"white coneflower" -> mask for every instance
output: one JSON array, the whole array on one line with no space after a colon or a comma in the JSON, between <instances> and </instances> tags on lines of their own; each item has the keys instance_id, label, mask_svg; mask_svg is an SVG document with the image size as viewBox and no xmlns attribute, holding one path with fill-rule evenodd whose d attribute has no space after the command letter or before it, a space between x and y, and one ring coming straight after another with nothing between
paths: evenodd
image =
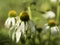
<instances>
[{"instance_id":1,"label":"white coneflower","mask_svg":"<svg viewBox=\"0 0 60 45\"><path fill-rule=\"evenodd\" d=\"M9 29L9 37L11 33L11 29L15 24L15 23L16 11L14 10L10 10L12 11L9 11L7 20L5 22L5 27Z\"/></svg>"},{"instance_id":2,"label":"white coneflower","mask_svg":"<svg viewBox=\"0 0 60 45\"><path fill-rule=\"evenodd\" d=\"M25 38L26 36L26 32L28 29L31 30L31 33L35 33L35 27L33 23L30 19L28 13L26 11L22 11L19 16L20 16L20 22L15 24L19 24L19 25L16 29L16 42L18 43L20 39L22 33L23 34Z\"/></svg>"},{"instance_id":3,"label":"white coneflower","mask_svg":"<svg viewBox=\"0 0 60 45\"><path fill-rule=\"evenodd\" d=\"M55 18L55 13L53 11L49 11L44 14L43 15L44 18L48 19L51 18L49 19L54 18Z\"/></svg>"},{"instance_id":4,"label":"white coneflower","mask_svg":"<svg viewBox=\"0 0 60 45\"><path fill-rule=\"evenodd\" d=\"M47 24L44 25L44 30L46 31L50 29L51 30L51 34L55 34L58 33L59 29L55 22L55 20L49 20Z\"/></svg>"}]
</instances>

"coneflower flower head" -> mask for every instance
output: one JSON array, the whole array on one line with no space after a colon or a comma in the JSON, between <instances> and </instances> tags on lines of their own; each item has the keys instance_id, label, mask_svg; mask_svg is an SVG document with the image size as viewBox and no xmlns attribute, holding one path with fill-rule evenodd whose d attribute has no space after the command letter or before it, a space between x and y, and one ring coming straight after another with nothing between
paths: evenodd
<instances>
[{"instance_id":1,"label":"coneflower flower head","mask_svg":"<svg viewBox=\"0 0 60 45\"><path fill-rule=\"evenodd\" d=\"M57 25L56 24L55 20L50 20L49 19L48 24L50 27Z\"/></svg>"},{"instance_id":2,"label":"coneflower flower head","mask_svg":"<svg viewBox=\"0 0 60 45\"><path fill-rule=\"evenodd\" d=\"M19 16L20 16L21 21L25 21L25 22L29 20L29 16L27 12L26 11L22 11Z\"/></svg>"},{"instance_id":3,"label":"coneflower flower head","mask_svg":"<svg viewBox=\"0 0 60 45\"><path fill-rule=\"evenodd\" d=\"M5 24L5 27L9 29L9 35L11 38L11 34L14 35L11 33L15 33L13 30L16 22L16 18L15 18L17 13L16 12L15 10L12 10L8 12L8 18L6 20L4 26Z\"/></svg>"},{"instance_id":4,"label":"coneflower flower head","mask_svg":"<svg viewBox=\"0 0 60 45\"><path fill-rule=\"evenodd\" d=\"M17 22L15 26L16 26L15 29L16 31L15 31L15 34L13 34L13 36L12 36L13 38L12 38L14 40L14 38L16 38L16 43L18 43L21 38L22 35L26 38L26 31L30 30L32 34L33 33L34 34L35 33L35 26L32 21L30 20L30 18L29 18L29 14L27 13L27 11L24 10L24 11L20 12L20 14L19 14L19 20ZM32 35L31 35L32 38ZM16 36L15 35L16 35ZM15 37L14 37L15 36Z\"/></svg>"},{"instance_id":5,"label":"coneflower flower head","mask_svg":"<svg viewBox=\"0 0 60 45\"><path fill-rule=\"evenodd\" d=\"M8 16L11 17L16 17L16 13L17 14L15 10L11 10L10 12L9 10Z\"/></svg>"}]
</instances>

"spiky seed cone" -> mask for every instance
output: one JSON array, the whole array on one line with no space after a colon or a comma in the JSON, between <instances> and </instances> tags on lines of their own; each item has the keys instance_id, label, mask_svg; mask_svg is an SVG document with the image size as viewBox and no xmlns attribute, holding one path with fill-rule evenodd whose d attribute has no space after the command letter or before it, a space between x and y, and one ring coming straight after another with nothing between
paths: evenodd
<instances>
[{"instance_id":1,"label":"spiky seed cone","mask_svg":"<svg viewBox=\"0 0 60 45\"><path fill-rule=\"evenodd\" d=\"M15 10L11 10L10 12L9 10L8 16L11 17L16 17L16 11Z\"/></svg>"},{"instance_id":2,"label":"spiky seed cone","mask_svg":"<svg viewBox=\"0 0 60 45\"><path fill-rule=\"evenodd\" d=\"M56 25L55 20L49 20L48 23L49 26L51 27Z\"/></svg>"},{"instance_id":3,"label":"spiky seed cone","mask_svg":"<svg viewBox=\"0 0 60 45\"><path fill-rule=\"evenodd\" d=\"M19 18L23 21L28 21L29 20L29 16L27 12L26 11L22 11L19 16L21 17Z\"/></svg>"}]
</instances>

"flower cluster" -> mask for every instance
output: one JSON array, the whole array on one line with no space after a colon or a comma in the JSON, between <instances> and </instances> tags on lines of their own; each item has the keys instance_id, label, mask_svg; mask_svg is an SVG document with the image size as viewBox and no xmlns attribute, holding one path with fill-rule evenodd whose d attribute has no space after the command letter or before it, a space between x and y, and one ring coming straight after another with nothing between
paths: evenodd
<instances>
[{"instance_id":1,"label":"flower cluster","mask_svg":"<svg viewBox=\"0 0 60 45\"><path fill-rule=\"evenodd\" d=\"M21 39L22 36L26 39L26 38L33 38L35 36L35 34L41 33L40 32L43 30L44 31L44 30L46 31L50 29L51 34L56 34L59 31L58 26L56 24L55 20L51 19L50 18L53 18L56 15L52 13L51 11L50 11L45 14L47 15L47 20L49 18L49 20L48 21L47 24L45 24L43 28L39 28L38 29L35 27L35 25L32 20L30 19L30 17L27 11L24 10L20 12L20 14L17 16L17 14L15 10L10 11L8 14L8 17L5 23L5 27L9 29L9 35L12 38L13 41L16 40L16 43L18 43ZM36 30L38 31L36 32ZM29 35L27 35L28 33ZM50 14L48 15L48 14ZM37 32L39 32L37 33ZM29 34L30 33L30 34Z\"/></svg>"},{"instance_id":2,"label":"flower cluster","mask_svg":"<svg viewBox=\"0 0 60 45\"><path fill-rule=\"evenodd\" d=\"M35 33L35 26L32 20L30 20L28 13L26 11L23 11L20 14L20 15L15 17L16 13L15 11L11 11L9 12L9 18L11 18L11 19L9 19L9 20L8 19L6 20L5 25L6 27L9 27L9 35L12 38L12 40L16 40L17 44L19 41L22 35L26 38L26 33L29 29L33 35ZM14 18L14 20L12 20L12 17ZM14 25L9 27L9 25L13 25ZM10 24L7 24L7 23L10 23ZM12 20L11 22L10 20ZM13 25L13 23L15 24ZM8 22L6 23L6 22ZM31 36L32 37L32 35ZM13 16L14 16L14 17ZM7 21L8 20L8 21ZM10 22L9 21L10 21ZM13 22L12 21L13 21ZM16 39L15 39L16 38Z\"/></svg>"}]
</instances>

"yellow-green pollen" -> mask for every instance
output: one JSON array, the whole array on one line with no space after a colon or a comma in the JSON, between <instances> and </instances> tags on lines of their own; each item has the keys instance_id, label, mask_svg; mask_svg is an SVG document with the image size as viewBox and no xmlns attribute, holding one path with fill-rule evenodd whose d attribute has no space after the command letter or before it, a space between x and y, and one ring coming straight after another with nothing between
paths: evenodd
<instances>
[{"instance_id":1,"label":"yellow-green pollen","mask_svg":"<svg viewBox=\"0 0 60 45\"><path fill-rule=\"evenodd\" d=\"M56 25L55 21L53 20L49 20L48 23L49 26L52 27Z\"/></svg>"},{"instance_id":2,"label":"yellow-green pollen","mask_svg":"<svg viewBox=\"0 0 60 45\"><path fill-rule=\"evenodd\" d=\"M11 17L16 17L16 11L15 10L11 10L10 12L9 10L8 16Z\"/></svg>"}]
</instances>

